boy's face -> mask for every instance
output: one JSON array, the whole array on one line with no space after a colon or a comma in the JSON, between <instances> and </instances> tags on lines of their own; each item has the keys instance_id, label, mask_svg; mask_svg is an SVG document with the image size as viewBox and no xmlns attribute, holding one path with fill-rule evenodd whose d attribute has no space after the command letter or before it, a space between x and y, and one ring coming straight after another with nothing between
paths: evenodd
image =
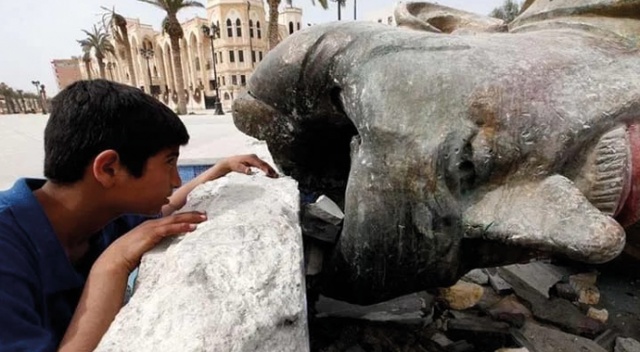
<instances>
[{"instance_id":1,"label":"boy's face","mask_svg":"<svg viewBox=\"0 0 640 352\"><path fill-rule=\"evenodd\" d=\"M126 212L152 215L160 212L163 205L169 202L168 198L172 193L173 189L181 186L181 179L178 171L177 164L179 153L179 146L162 150L148 159L144 167L142 176L138 178L128 175L127 182L123 183L122 191L123 196L126 200L127 207Z\"/></svg>"}]
</instances>

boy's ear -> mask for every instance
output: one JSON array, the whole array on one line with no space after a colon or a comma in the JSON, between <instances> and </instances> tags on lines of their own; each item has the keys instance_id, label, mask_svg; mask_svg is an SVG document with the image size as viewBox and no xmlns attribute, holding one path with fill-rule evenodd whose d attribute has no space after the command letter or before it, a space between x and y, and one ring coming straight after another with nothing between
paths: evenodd
<instances>
[{"instance_id":1,"label":"boy's ear","mask_svg":"<svg viewBox=\"0 0 640 352\"><path fill-rule=\"evenodd\" d=\"M114 150L109 149L102 152L95 157L92 164L92 173L96 180L105 187L108 188L112 187L116 182L118 178L124 170L124 167L121 163L118 153Z\"/></svg>"}]
</instances>

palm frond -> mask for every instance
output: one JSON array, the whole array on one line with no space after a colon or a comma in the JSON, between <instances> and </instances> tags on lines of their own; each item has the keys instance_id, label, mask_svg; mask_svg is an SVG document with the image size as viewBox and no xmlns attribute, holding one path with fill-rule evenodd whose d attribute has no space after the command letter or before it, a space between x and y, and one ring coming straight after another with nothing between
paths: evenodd
<instances>
[{"instance_id":1,"label":"palm frond","mask_svg":"<svg viewBox=\"0 0 640 352\"><path fill-rule=\"evenodd\" d=\"M166 1L162 0L138 0L138 1L150 4L163 10L168 11L168 7Z\"/></svg>"}]
</instances>

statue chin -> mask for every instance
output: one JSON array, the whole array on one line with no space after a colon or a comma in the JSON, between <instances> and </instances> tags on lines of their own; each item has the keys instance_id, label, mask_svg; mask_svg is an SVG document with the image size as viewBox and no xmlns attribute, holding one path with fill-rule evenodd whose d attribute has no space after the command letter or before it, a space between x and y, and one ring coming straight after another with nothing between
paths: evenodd
<instances>
[{"instance_id":1,"label":"statue chin","mask_svg":"<svg viewBox=\"0 0 640 352\"><path fill-rule=\"evenodd\" d=\"M640 20L615 15L640 10L640 1L586 1L577 6L573 0L527 1L523 12L511 23L428 3L400 3L395 14L398 27L369 23L334 23L310 27L287 38L260 63L248 83L248 92L234 102L234 120L239 130L267 142L278 168L298 181L303 203L302 227L310 242L325 250L321 290L326 295L358 303L373 303L407 293L451 284L470 269L521 262L540 257L561 257L591 263L602 263L616 258L625 248L632 253L640 238L635 224L640 220L640 81L631 79L640 71L640 55L629 34L640 29ZM344 215L342 222L303 213L321 194L333 201Z\"/></svg>"}]
</instances>

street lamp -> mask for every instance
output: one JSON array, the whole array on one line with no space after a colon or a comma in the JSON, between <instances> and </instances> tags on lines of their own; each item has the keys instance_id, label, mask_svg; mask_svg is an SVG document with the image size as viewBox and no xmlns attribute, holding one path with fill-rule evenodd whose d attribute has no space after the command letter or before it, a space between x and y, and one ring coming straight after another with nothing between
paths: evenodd
<instances>
[{"instance_id":1,"label":"street lamp","mask_svg":"<svg viewBox=\"0 0 640 352\"><path fill-rule=\"evenodd\" d=\"M35 80L31 82L36 88L36 92L39 96L40 98L39 100L41 109L43 114L46 114L45 101L43 101L43 99L44 85L41 85L40 81Z\"/></svg>"},{"instance_id":2,"label":"street lamp","mask_svg":"<svg viewBox=\"0 0 640 352\"><path fill-rule=\"evenodd\" d=\"M220 29L217 25L212 22L210 27L205 25L202 26L202 30L205 36L208 36L210 39L211 51L213 67L214 75L214 83L216 94L214 105L215 110L214 115L224 115L220 101L220 97L218 85L218 79L216 67L215 53L214 44L214 39L220 37Z\"/></svg>"},{"instance_id":3,"label":"street lamp","mask_svg":"<svg viewBox=\"0 0 640 352\"><path fill-rule=\"evenodd\" d=\"M149 94L152 94L151 88L152 84L152 81L150 67L149 59L150 59L154 56L154 52L152 48L148 48L144 47L138 50L145 60L146 58L149 83Z\"/></svg>"}]
</instances>

